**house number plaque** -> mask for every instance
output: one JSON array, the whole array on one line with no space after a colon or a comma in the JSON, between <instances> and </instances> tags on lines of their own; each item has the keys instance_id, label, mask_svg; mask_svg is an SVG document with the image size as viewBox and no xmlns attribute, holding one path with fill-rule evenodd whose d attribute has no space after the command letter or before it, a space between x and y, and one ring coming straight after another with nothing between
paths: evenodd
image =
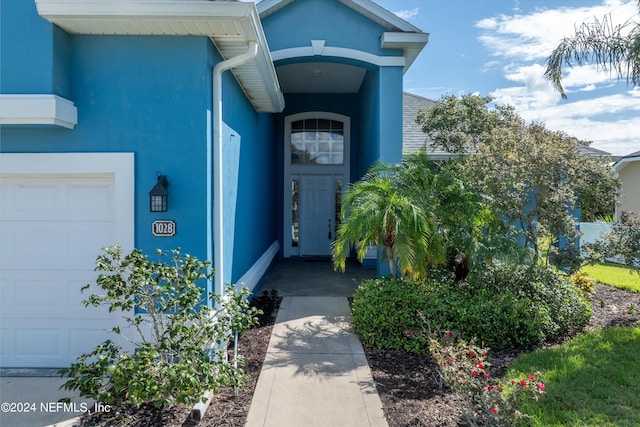
<instances>
[{"instance_id":1,"label":"house number plaque","mask_svg":"<svg viewBox=\"0 0 640 427\"><path fill-rule=\"evenodd\" d=\"M152 235L159 237L170 237L175 235L176 231L176 223L171 220L156 220L158 221L153 221L152 226Z\"/></svg>"}]
</instances>

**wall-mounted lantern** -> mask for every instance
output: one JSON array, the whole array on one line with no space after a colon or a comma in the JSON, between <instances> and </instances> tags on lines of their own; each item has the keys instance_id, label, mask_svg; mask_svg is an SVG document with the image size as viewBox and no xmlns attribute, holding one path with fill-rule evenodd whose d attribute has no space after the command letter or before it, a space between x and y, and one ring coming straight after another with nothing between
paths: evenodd
<instances>
[{"instance_id":1,"label":"wall-mounted lantern","mask_svg":"<svg viewBox=\"0 0 640 427\"><path fill-rule=\"evenodd\" d=\"M157 181L155 185L149 193L150 199L150 212L166 212L168 208L168 191L167 193L168 182L166 176L162 175L159 172L157 176Z\"/></svg>"}]
</instances>

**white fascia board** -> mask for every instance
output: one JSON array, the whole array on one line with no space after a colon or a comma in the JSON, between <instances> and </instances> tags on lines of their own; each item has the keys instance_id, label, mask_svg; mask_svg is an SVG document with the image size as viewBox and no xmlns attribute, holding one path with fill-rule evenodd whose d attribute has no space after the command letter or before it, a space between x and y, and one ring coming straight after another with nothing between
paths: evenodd
<instances>
[{"instance_id":1,"label":"white fascia board","mask_svg":"<svg viewBox=\"0 0 640 427\"><path fill-rule=\"evenodd\" d=\"M69 129L73 129L77 123L77 109L73 102L59 96L51 94L0 94L0 125L53 125L63 127Z\"/></svg>"},{"instance_id":2,"label":"white fascia board","mask_svg":"<svg viewBox=\"0 0 640 427\"><path fill-rule=\"evenodd\" d=\"M388 26L394 27L402 31L413 32L421 32L421 30L374 2L370 0L340 0L340 1L356 10L360 8L370 14L377 18Z\"/></svg>"},{"instance_id":3,"label":"white fascia board","mask_svg":"<svg viewBox=\"0 0 640 427\"><path fill-rule=\"evenodd\" d=\"M178 21L204 20L212 18L240 18L249 16L255 5L249 2L176 1L157 1L135 0L118 1L100 0L36 0L37 9L40 16L58 25L70 33L76 32L76 27L82 28L82 34L89 34L80 23L89 20L95 21L95 34L115 34L112 29L106 28L111 22L124 20L139 21L147 20ZM140 34L155 35L182 34L175 28L166 28L164 32L156 32L147 28L142 28ZM200 35L212 35L201 31ZM190 33L184 35L199 35Z\"/></svg>"},{"instance_id":4,"label":"white fascia board","mask_svg":"<svg viewBox=\"0 0 640 427\"><path fill-rule=\"evenodd\" d=\"M613 166L614 168L618 173L625 168L628 164L636 161L640 161L640 156L634 156L632 157L625 157L617 161Z\"/></svg>"},{"instance_id":5,"label":"white fascia board","mask_svg":"<svg viewBox=\"0 0 640 427\"><path fill-rule=\"evenodd\" d=\"M384 27L390 30L395 29L402 31L413 32L422 32L418 28L370 0L339 0L340 2L354 10ZM294 0L262 0L257 5L260 16L263 18L272 14L291 3Z\"/></svg>"},{"instance_id":6,"label":"white fascia board","mask_svg":"<svg viewBox=\"0 0 640 427\"><path fill-rule=\"evenodd\" d=\"M402 49L406 60L406 65L404 71L406 72L411 65L428 42L429 37L429 33L424 33L420 32L416 33L386 32L381 37L381 47L384 49Z\"/></svg>"}]
</instances>

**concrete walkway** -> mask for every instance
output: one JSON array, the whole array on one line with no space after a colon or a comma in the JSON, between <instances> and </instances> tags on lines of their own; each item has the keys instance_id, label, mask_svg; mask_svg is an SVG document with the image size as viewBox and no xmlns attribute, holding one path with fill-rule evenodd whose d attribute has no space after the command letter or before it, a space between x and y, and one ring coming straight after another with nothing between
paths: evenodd
<instances>
[{"instance_id":1,"label":"concrete walkway","mask_svg":"<svg viewBox=\"0 0 640 427\"><path fill-rule=\"evenodd\" d=\"M270 282L267 287L279 288L285 294L273 330L266 358L256 388L248 416L247 427L269 426L288 427L330 427L387 426L378 394L361 343L349 329L350 310L346 296L312 295L326 293L328 287L333 288L333 294L350 293L345 288L338 286L335 281L345 280L329 270L323 274L324 265L302 264L298 265L289 263L286 269L289 273L299 267L301 275L296 275L295 284L279 275L276 268L276 283ZM312 288L315 276L323 289ZM365 271L366 276L374 273Z\"/></svg>"}]
</instances>

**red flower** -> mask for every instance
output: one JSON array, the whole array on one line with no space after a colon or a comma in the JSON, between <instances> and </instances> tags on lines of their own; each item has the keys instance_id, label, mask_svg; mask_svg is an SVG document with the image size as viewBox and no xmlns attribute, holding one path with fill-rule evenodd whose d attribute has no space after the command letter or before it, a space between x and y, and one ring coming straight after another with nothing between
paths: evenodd
<instances>
[{"instance_id":1,"label":"red flower","mask_svg":"<svg viewBox=\"0 0 640 427\"><path fill-rule=\"evenodd\" d=\"M529 375L528 378L529 380L534 381L535 381L535 377L533 375Z\"/></svg>"},{"instance_id":2,"label":"red flower","mask_svg":"<svg viewBox=\"0 0 640 427\"><path fill-rule=\"evenodd\" d=\"M488 387L487 385L487 390L488 392L492 392L494 388L493 386L489 385Z\"/></svg>"},{"instance_id":3,"label":"red flower","mask_svg":"<svg viewBox=\"0 0 640 427\"><path fill-rule=\"evenodd\" d=\"M485 378L489 378L490 374L489 376L489 373L484 372L486 373L483 374Z\"/></svg>"},{"instance_id":4,"label":"red flower","mask_svg":"<svg viewBox=\"0 0 640 427\"><path fill-rule=\"evenodd\" d=\"M538 385L537 383L537 387L540 391L544 391L545 389L545 385L543 383L539 383Z\"/></svg>"},{"instance_id":5,"label":"red flower","mask_svg":"<svg viewBox=\"0 0 640 427\"><path fill-rule=\"evenodd\" d=\"M471 373L472 376L477 377L479 374L477 371L473 370Z\"/></svg>"},{"instance_id":6,"label":"red flower","mask_svg":"<svg viewBox=\"0 0 640 427\"><path fill-rule=\"evenodd\" d=\"M497 389L499 393L502 393L503 392L503 388L502 387L498 387Z\"/></svg>"},{"instance_id":7,"label":"red flower","mask_svg":"<svg viewBox=\"0 0 640 427\"><path fill-rule=\"evenodd\" d=\"M479 363L475 366L480 369L484 369L484 365L481 363Z\"/></svg>"},{"instance_id":8,"label":"red flower","mask_svg":"<svg viewBox=\"0 0 640 427\"><path fill-rule=\"evenodd\" d=\"M449 358L449 363L453 364L455 361L452 357L450 360Z\"/></svg>"},{"instance_id":9,"label":"red flower","mask_svg":"<svg viewBox=\"0 0 640 427\"><path fill-rule=\"evenodd\" d=\"M521 380L519 383L521 386L526 387L528 384L526 380Z\"/></svg>"},{"instance_id":10,"label":"red flower","mask_svg":"<svg viewBox=\"0 0 640 427\"><path fill-rule=\"evenodd\" d=\"M452 332L451 331L447 331L449 332L446 332L444 336L448 338L452 336Z\"/></svg>"},{"instance_id":11,"label":"red flower","mask_svg":"<svg viewBox=\"0 0 640 427\"><path fill-rule=\"evenodd\" d=\"M498 408L494 407L492 407L491 410L492 413L497 414L498 412Z\"/></svg>"},{"instance_id":12,"label":"red flower","mask_svg":"<svg viewBox=\"0 0 640 427\"><path fill-rule=\"evenodd\" d=\"M469 354L469 356L473 358L476 357L476 353L472 351L470 351Z\"/></svg>"}]
</instances>

